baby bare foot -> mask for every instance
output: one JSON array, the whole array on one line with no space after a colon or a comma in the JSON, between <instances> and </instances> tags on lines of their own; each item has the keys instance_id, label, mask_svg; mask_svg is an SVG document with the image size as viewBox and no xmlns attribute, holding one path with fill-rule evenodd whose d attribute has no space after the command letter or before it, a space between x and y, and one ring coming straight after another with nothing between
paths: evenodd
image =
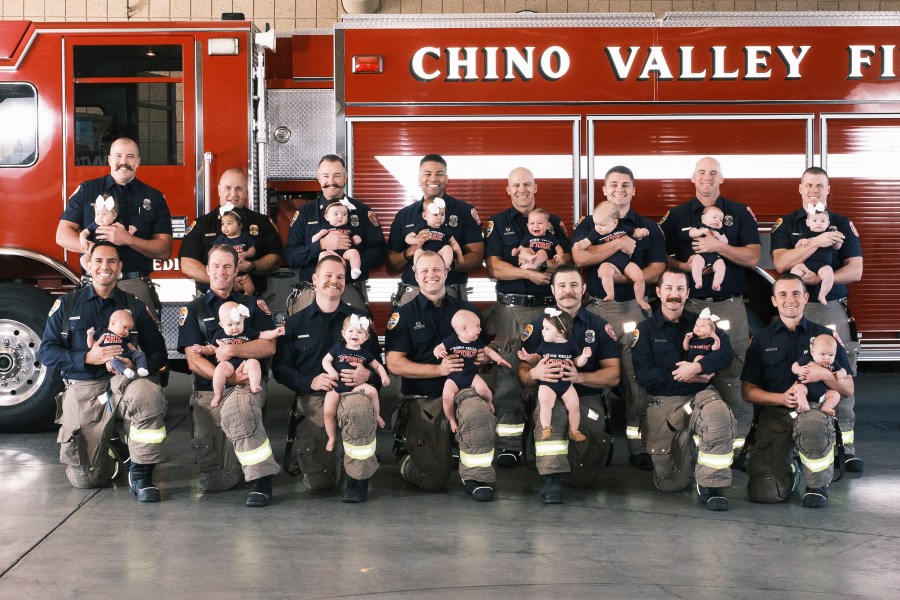
<instances>
[{"instance_id":1,"label":"baby bare foot","mask_svg":"<svg viewBox=\"0 0 900 600\"><path fill-rule=\"evenodd\" d=\"M325 449L329 452L333 450L335 445L335 441L334 438L329 438Z\"/></svg>"}]
</instances>

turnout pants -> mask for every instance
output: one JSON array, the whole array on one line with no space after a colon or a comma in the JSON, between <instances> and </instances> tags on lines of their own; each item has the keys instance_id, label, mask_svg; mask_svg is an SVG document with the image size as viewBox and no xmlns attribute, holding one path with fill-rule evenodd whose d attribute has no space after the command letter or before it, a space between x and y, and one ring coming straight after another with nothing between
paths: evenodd
<instances>
[{"instance_id":1,"label":"turnout pants","mask_svg":"<svg viewBox=\"0 0 900 600\"><path fill-rule=\"evenodd\" d=\"M705 308L709 308L711 313L721 317L716 326L724 328L723 322L727 322L728 326L726 332L729 337L734 357L729 367L718 372L712 383L733 414L736 424L736 433L734 443L734 451L738 453L744 444L753 419L753 407L742 399L742 385L740 379L749 343L749 326L743 296L736 296L728 300L714 302L709 300L689 299L686 306L687 310L698 314Z\"/></svg>"},{"instance_id":2,"label":"turnout pants","mask_svg":"<svg viewBox=\"0 0 900 600\"><path fill-rule=\"evenodd\" d=\"M112 435L116 416L124 419L129 450L132 460L139 464L156 464L161 462L161 446L167 436L163 419L167 406L166 401L159 386L146 378L127 379L122 374L93 381L69 381L62 397L61 415L57 421L61 426L57 440L60 444L60 462L67 464L66 475L72 486L78 488L103 487L116 472L116 459L106 442Z\"/></svg>"},{"instance_id":3,"label":"turnout pants","mask_svg":"<svg viewBox=\"0 0 900 600\"><path fill-rule=\"evenodd\" d=\"M405 422L403 430L397 432L403 443L402 450L409 454L409 459L401 461L401 475L409 482L425 490L437 490L446 487L453 469L451 432L442 408L442 398L414 398L401 405L400 423ZM459 474L462 480L473 480L485 483L495 482L495 472L493 467L495 418L486 402L471 388L463 388L454 398L458 428L456 436L460 452Z\"/></svg>"},{"instance_id":4,"label":"turnout pants","mask_svg":"<svg viewBox=\"0 0 900 600\"><path fill-rule=\"evenodd\" d=\"M718 488L730 486L732 481L731 466L733 455L733 443L735 432L735 420L729 408L713 388L708 388L692 396L650 396L645 423L642 428L644 439L653 461L655 486L662 492L674 492L683 490L691 483L692 473L697 484L707 487ZM693 454L692 434L698 445L696 461Z\"/></svg>"},{"instance_id":5,"label":"turnout pants","mask_svg":"<svg viewBox=\"0 0 900 600\"><path fill-rule=\"evenodd\" d=\"M847 308L838 300L831 300L825 305L815 302L809 302L805 309L805 316L809 320L833 329L837 332L846 350L850 364L855 374L860 347L859 342L851 331L849 314ZM841 398L836 410L837 418L846 454L855 455L854 437L855 417L855 394Z\"/></svg>"},{"instance_id":6,"label":"turnout pants","mask_svg":"<svg viewBox=\"0 0 900 600\"><path fill-rule=\"evenodd\" d=\"M522 332L526 325L543 315L544 307L507 306L498 302L492 306L486 320L487 334L495 336L495 346L499 354L511 364L511 369L495 364L492 369L496 376L493 397L497 420L496 431L496 442L499 449L517 452L523 451L523 435L525 430L526 412L522 389L518 377L519 360L516 353L522 346Z\"/></svg>"},{"instance_id":7,"label":"turnout pants","mask_svg":"<svg viewBox=\"0 0 900 600\"><path fill-rule=\"evenodd\" d=\"M213 396L213 391L195 391L192 398L192 446L200 471L200 483L206 491L220 491L232 488L243 478L250 481L278 473L280 468L273 455L271 446L263 425L262 408L265 403L265 391L255 394L250 393L248 385L226 388L222 399L216 407L210 406Z\"/></svg>"},{"instance_id":8,"label":"turnout pants","mask_svg":"<svg viewBox=\"0 0 900 600\"><path fill-rule=\"evenodd\" d=\"M606 402L602 394L580 397L581 431L588 439L583 442L573 442L568 439L568 413L562 401L558 399L553 408L551 419L552 436L549 440L540 440L540 432L536 427L534 433L536 467L541 476L559 473L567 474L564 479L566 484L576 487L592 487L598 480L600 471L607 465L613 440L606 430ZM535 424L539 422L540 407L536 404L533 416ZM536 388L531 388L528 393L536 398Z\"/></svg>"},{"instance_id":9,"label":"turnout pants","mask_svg":"<svg viewBox=\"0 0 900 600\"><path fill-rule=\"evenodd\" d=\"M761 410L755 433L755 445L750 449L747 469L749 499L754 502L773 503L786 501L792 493L794 476L793 451L795 445L799 454L802 473L806 486L814 488L826 487L831 482L833 474L835 432L831 418L817 410L819 403L811 403L812 410L798 414L792 419L790 410L782 407L765 407Z\"/></svg>"},{"instance_id":10,"label":"turnout pants","mask_svg":"<svg viewBox=\"0 0 900 600\"><path fill-rule=\"evenodd\" d=\"M631 344L636 325L644 319L636 300L624 302L605 302L594 299L585 306L587 310L607 320L613 328L619 341L622 353L622 387L625 403L626 438L628 451L631 456L647 452L641 436L640 425L648 404L648 396L645 390L637 384L631 357Z\"/></svg>"}]
</instances>

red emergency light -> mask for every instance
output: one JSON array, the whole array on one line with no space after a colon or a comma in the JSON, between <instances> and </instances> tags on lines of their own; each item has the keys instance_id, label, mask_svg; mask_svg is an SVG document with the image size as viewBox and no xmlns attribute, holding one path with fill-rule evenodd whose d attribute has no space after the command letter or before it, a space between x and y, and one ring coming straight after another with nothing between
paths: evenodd
<instances>
[{"instance_id":1,"label":"red emergency light","mask_svg":"<svg viewBox=\"0 0 900 600\"><path fill-rule=\"evenodd\" d=\"M353 57L352 64L352 73L369 74L379 74L383 72L383 60L381 55L359 55Z\"/></svg>"}]
</instances>

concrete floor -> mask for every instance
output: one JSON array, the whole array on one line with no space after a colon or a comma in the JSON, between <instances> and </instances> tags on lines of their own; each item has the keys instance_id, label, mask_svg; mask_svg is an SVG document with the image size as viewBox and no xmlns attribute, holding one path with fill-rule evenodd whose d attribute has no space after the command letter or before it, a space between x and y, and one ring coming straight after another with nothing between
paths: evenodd
<instances>
[{"instance_id":1,"label":"concrete floor","mask_svg":"<svg viewBox=\"0 0 900 600\"><path fill-rule=\"evenodd\" d=\"M189 449L186 376L176 376L168 391L168 461L157 470L164 502L150 505L136 503L123 481L101 490L74 490L67 484L54 433L0 437L0 598L292 598L309 599L332 598L598 598L896 598L900 597L900 436L895 393L900 375L866 372L857 379L859 406L856 448L866 462L865 476L851 475L832 486L827 510L802 509L797 498L785 505L756 505L746 501L746 475L737 472L727 513L709 513L688 493L665 495L654 490L649 475L626 465L623 424L617 422L617 453L600 486L593 490L566 489L563 506L542 506L537 499L539 476L524 466L498 472L497 500L490 504L473 503L455 478L443 493L422 493L402 481L391 454L391 433L379 434L378 450L383 466L373 479L368 503L358 505L341 504L339 492L309 493L297 477L276 476L274 505L264 509L243 508L246 489L203 495ZM289 396L284 388L271 384L267 428L277 454L282 452Z\"/></svg>"}]
</instances>

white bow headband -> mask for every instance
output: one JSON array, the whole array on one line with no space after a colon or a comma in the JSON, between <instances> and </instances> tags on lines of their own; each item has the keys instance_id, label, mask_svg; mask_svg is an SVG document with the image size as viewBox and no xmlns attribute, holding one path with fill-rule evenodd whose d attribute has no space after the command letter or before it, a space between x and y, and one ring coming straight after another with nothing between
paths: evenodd
<instances>
[{"instance_id":1,"label":"white bow headband","mask_svg":"<svg viewBox=\"0 0 900 600\"><path fill-rule=\"evenodd\" d=\"M714 323L720 320L720 317L711 313L710 309L707 307L701 311L698 318L707 319Z\"/></svg>"},{"instance_id":2,"label":"white bow headband","mask_svg":"<svg viewBox=\"0 0 900 600\"><path fill-rule=\"evenodd\" d=\"M366 317L361 317L356 314L350 315L350 320L349 322L350 326L360 328L364 330L368 330L369 326L369 319Z\"/></svg>"},{"instance_id":3,"label":"white bow headband","mask_svg":"<svg viewBox=\"0 0 900 600\"><path fill-rule=\"evenodd\" d=\"M219 208L219 212L220 216L224 215L227 212L233 211L236 207L230 202L225 202L227 203Z\"/></svg>"},{"instance_id":4,"label":"white bow headband","mask_svg":"<svg viewBox=\"0 0 900 600\"><path fill-rule=\"evenodd\" d=\"M818 203L814 205L811 203L807 204L806 208L806 212L811 215L818 213L824 212L826 211L826 207L822 202L818 202Z\"/></svg>"},{"instance_id":5,"label":"white bow headband","mask_svg":"<svg viewBox=\"0 0 900 600\"><path fill-rule=\"evenodd\" d=\"M562 313L562 311L552 307L547 307L544 312L551 318L559 317Z\"/></svg>"},{"instance_id":6,"label":"white bow headband","mask_svg":"<svg viewBox=\"0 0 900 600\"><path fill-rule=\"evenodd\" d=\"M237 306L232 308L230 312L230 316L233 321L237 321L241 320L241 317L249 317L249 310L246 306L242 305Z\"/></svg>"},{"instance_id":7,"label":"white bow headband","mask_svg":"<svg viewBox=\"0 0 900 600\"><path fill-rule=\"evenodd\" d=\"M113 211L115 206L115 201L113 197L105 197L105 199L102 195L97 198L95 203L95 207L98 208L102 207L109 211Z\"/></svg>"},{"instance_id":8,"label":"white bow headband","mask_svg":"<svg viewBox=\"0 0 900 600\"><path fill-rule=\"evenodd\" d=\"M430 213L435 215L439 214L440 210L446 207L445 201L441 198L434 198L431 204L429 204L428 209Z\"/></svg>"}]
</instances>

